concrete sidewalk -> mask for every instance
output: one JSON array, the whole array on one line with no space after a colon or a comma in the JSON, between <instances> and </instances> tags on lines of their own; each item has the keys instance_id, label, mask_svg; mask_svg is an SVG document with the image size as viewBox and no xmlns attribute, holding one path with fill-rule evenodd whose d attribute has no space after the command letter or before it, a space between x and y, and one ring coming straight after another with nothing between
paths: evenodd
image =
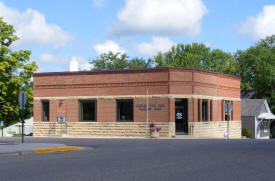
<instances>
[{"instance_id":1,"label":"concrete sidewalk","mask_svg":"<svg viewBox=\"0 0 275 181\"><path fill-rule=\"evenodd\" d=\"M34 143L14 144L6 142L0 142L0 156L7 155L15 155L34 154L49 153L53 152L57 152L70 151L79 150L83 149L81 147L77 147L67 146L63 144L42 143Z\"/></svg>"}]
</instances>

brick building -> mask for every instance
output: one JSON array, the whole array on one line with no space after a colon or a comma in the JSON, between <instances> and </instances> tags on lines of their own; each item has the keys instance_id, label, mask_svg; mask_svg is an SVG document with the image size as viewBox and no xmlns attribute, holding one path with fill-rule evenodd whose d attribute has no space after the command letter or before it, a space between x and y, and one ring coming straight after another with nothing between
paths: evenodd
<instances>
[{"instance_id":1,"label":"brick building","mask_svg":"<svg viewBox=\"0 0 275 181\"><path fill-rule=\"evenodd\" d=\"M34 136L45 136L66 134L70 136L146 136L146 121L147 97L149 102L148 117L149 123L154 123L163 127L159 136L173 136L177 133L183 133L199 137L211 137L222 138L229 125L230 138L241 138L240 78L228 75L191 68L154 68L150 69L111 70L95 71L61 72L51 73L34 73ZM230 115L225 114L222 108L226 102L230 102L233 106L233 110ZM58 116L65 116L66 120L66 124L60 124L56 121ZM230 121L227 125L227 116Z\"/></svg>"}]
</instances>

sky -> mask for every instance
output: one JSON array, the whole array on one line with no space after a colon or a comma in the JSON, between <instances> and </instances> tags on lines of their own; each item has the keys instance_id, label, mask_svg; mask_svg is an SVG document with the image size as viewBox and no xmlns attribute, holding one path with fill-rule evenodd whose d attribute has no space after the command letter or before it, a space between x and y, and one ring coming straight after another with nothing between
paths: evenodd
<instances>
[{"instance_id":1,"label":"sky","mask_svg":"<svg viewBox=\"0 0 275 181\"><path fill-rule=\"evenodd\" d=\"M20 40L16 41L12 46L13 50L27 49L32 51L31 61L36 61L39 67L38 72L53 72L68 71L70 62L73 58L77 61L80 70L87 70L91 68L89 62L101 54L109 51L126 53L131 57L142 57L146 58L153 57L159 52L166 52L174 45L181 43L186 44L194 42L203 43L212 49L220 49L231 54L239 50L244 50L252 46L258 41L275 33L275 0L81 0L77 1L73 0L49 0L45 1L29 0L0 0L0 14L6 22L13 25Z\"/></svg>"}]
</instances>

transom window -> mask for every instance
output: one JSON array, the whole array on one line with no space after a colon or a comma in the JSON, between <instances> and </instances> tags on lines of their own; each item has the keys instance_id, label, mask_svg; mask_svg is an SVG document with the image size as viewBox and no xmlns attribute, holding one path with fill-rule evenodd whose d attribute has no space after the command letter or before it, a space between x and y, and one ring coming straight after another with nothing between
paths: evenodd
<instances>
[{"instance_id":1,"label":"transom window","mask_svg":"<svg viewBox=\"0 0 275 181\"><path fill-rule=\"evenodd\" d=\"M82 100L80 101L79 102L80 114L79 118L80 116L80 121L96 121L96 101L94 100Z\"/></svg>"},{"instance_id":2,"label":"transom window","mask_svg":"<svg viewBox=\"0 0 275 181\"><path fill-rule=\"evenodd\" d=\"M133 100L132 100L126 99L128 100L117 100L117 121L122 122L128 122L133 121Z\"/></svg>"}]
</instances>

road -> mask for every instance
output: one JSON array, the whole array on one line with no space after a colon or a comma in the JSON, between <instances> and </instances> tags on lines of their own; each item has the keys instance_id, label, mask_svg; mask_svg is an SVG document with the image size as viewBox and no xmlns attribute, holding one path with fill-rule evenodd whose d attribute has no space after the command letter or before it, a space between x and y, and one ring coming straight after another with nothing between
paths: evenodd
<instances>
[{"instance_id":1,"label":"road","mask_svg":"<svg viewBox=\"0 0 275 181\"><path fill-rule=\"evenodd\" d=\"M158 139L154 140L134 139L80 139L58 138L27 138L25 142L54 143L61 143L73 146L82 146L88 148L84 150L68 152L43 154L37 155L33 154L17 156L0 156L0 181L11 181L16 180L25 181L52 181L56 180L61 181L75 181L79 180L88 181L133 181L137 180L164 181L184 180L189 181L231 181L235 180L246 181L275 180L275 174L274 168L275 158L275 140L221 140L180 139ZM8 139L8 141L20 142L20 138Z\"/></svg>"}]
</instances>

